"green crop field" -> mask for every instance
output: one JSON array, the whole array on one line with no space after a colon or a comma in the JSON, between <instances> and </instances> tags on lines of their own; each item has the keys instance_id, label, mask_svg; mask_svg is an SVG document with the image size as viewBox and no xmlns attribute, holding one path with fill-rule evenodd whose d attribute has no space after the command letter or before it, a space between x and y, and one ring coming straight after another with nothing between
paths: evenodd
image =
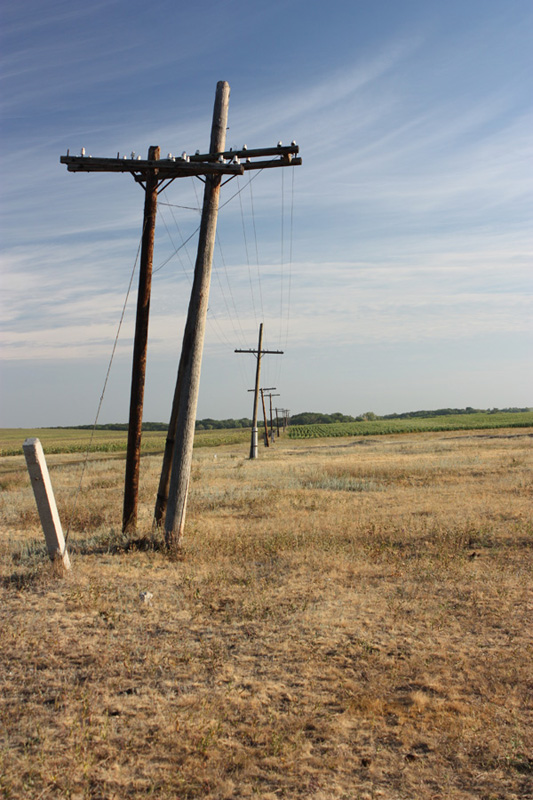
<instances>
[{"instance_id":1,"label":"green crop field","mask_svg":"<svg viewBox=\"0 0 533 800\"><path fill-rule=\"evenodd\" d=\"M480 413L453 415L445 415L426 418L417 418L365 421L355 422L289 426L287 433L291 439L305 439L372 435L457 430L471 430L514 427L533 427L533 411L512 413L501 412L492 414L486 413Z\"/></svg>"},{"instance_id":2,"label":"green crop field","mask_svg":"<svg viewBox=\"0 0 533 800\"><path fill-rule=\"evenodd\" d=\"M60 428L41 428L37 429L0 429L0 456L22 455L22 445L26 438L39 438L46 454L62 454L91 452L114 453L125 453L127 446L127 431L105 430L96 430L93 435L91 430ZM195 447L205 447L245 442L249 439L250 431L246 429L217 430L199 431L195 434ZM165 445L166 431L150 431L143 433L142 450L143 454L162 452Z\"/></svg>"},{"instance_id":3,"label":"green crop field","mask_svg":"<svg viewBox=\"0 0 533 800\"><path fill-rule=\"evenodd\" d=\"M523 412L508 412L441 415L427 418L383 419L354 422L289 426L287 436L292 439L307 439L457 430L527 427L533 427L533 411ZM96 430L93 435L91 430L72 428L41 428L37 429L0 429L0 456L22 455L22 444L26 438L33 437L39 438L46 454L64 454L86 452L116 454L125 453L127 445L127 432L119 430ZM226 429L200 430L195 433L195 447L208 447L249 442L250 429L244 428ZM165 446L166 431L145 431L142 440L142 454L162 452Z\"/></svg>"}]
</instances>

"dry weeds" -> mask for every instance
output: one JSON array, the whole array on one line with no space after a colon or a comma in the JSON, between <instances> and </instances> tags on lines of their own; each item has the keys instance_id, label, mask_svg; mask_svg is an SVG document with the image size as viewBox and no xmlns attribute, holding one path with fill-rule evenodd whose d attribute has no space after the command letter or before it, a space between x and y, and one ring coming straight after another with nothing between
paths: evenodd
<instances>
[{"instance_id":1,"label":"dry weeds","mask_svg":"<svg viewBox=\"0 0 533 800\"><path fill-rule=\"evenodd\" d=\"M185 548L181 560L170 562L149 530L160 459L144 457L140 540L128 546L119 533L124 463L116 459L96 460L90 465L70 533L72 573L59 577L46 559L31 490L20 457L5 458L2 463L1 616L0 785L4 798L119 800L152 796L164 800L244 798L385 799L507 800L532 797L531 624L531 490L533 486L531 431L492 434L421 434L348 442L279 442L257 462L248 462L243 445L196 451ZM48 459L65 527L80 472L72 457L53 456ZM154 595L148 603L139 598L144 590Z\"/></svg>"}]
</instances>

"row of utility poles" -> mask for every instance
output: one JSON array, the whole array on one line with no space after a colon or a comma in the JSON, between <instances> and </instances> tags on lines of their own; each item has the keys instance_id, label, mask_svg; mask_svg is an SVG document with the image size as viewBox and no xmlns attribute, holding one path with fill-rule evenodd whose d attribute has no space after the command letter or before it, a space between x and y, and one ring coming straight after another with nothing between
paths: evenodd
<instances>
[{"instance_id":1,"label":"row of utility poles","mask_svg":"<svg viewBox=\"0 0 533 800\"><path fill-rule=\"evenodd\" d=\"M268 434L263 391L271 391L260 389L260 382L261 364L262 356L266 354L275 354L282 355L284 351L274 350L263 350L263 323L260 323L258 346L256 350L252 349L246 350L236 349L234 353L247 353L256 355L257 362L256 367L255 385L254 389L248 391L254 391L254 397L250 453L250 459L257 459L258 435L258 407L259 397L261 395L265 424L266 443L268 447Z\"/></svg>"},{"instance_id":2,"label":"row of utility poles","mask_svg":"<svg viewBox=\"0 0 533 800\"><path fill-rule=\"evenodd\" d=\"M123 514L123 531L133 533L137 525L142 422L154 242L158 195L176 179L189 176L197 177L205 183L197 256L191 293L154 515L157 525L165 524L165 540L169 549L178 549L183 534L190 476L200 376L220 192L223 179L229 180L250 170L301 165L296 142L284 147L280 142L276 147L225 151L230 88L226 81L217 83L209 152L160 159L160 147L150 147L146 161L138 157L95 158L85 155L83 148L80 156L61 156L60 161L72 172L127 172L144 188L145 196L131 387ZM250 457L257 458L257 411L261 355L275 351L262 351L262 323L257 351L236 351L255 353L257 357L254 416Z\"/></svg>"},{"instance_id":3,"label":"row of utility poles","mask_svg":"<svg viewBox=\"0 0 533 800\"><path fill-rule=\"evenodd\" d=\"M280 409L276 408L275 407L277 436L280 437L280 427L285 431L289 424L290 413L290 409Z\"/></svg>"}]
</instances>

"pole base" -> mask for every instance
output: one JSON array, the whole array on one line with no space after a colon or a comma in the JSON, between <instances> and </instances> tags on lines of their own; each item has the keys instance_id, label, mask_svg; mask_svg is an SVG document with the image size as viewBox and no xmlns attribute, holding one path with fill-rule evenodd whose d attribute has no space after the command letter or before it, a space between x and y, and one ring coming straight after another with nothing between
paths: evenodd
<instances>
[{"instance_id":1,"label":"pole base","mask_svg":"<svg viewBox=\"0 0 533 800\"><path fill-rule=\"evenodd\" d=\"M250 452L250 459L258 459L258 428L256 427L252 429L251 445Z\"/></svg>"}]
</instances>

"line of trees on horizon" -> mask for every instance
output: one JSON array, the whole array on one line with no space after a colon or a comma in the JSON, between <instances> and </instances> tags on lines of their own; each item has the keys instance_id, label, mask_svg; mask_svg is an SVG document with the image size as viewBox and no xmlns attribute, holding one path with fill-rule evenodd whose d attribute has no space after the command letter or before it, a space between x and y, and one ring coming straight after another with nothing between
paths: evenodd
<instances>
[{"instance_id":1,"label":"line of trees on horizon","mask_svg":"<svg viewBox=\"0 0 533 800\"><path fill-rule=\"evenodd\" d=\"M352 422L397 419L422 418L430 418L439 416L462 415L481 413L489 414L502 413L514 413L527 412L533 410L528 407L520 408L516 407L500 409L496 408L488 409L479 409L471 407L461 409L453 408L445 408L434 410L422 410L378 415L371 411L355 416L346 415L339 412L328 414L317 412L304 412L290 416L290 424L297 425L322 424L341 422Z\"/></svg>"},{"instance_id":2,"label":"line of trees on horizon","mask_svg":"<svg viewBox=\"0 0 533 800\"><path fill-rule=\"evenodd\" d=\"M517 413L533 411L532 407L519 407L480 409L467 407L462 409L452 408L446 408L434 410L422 410L382 415L378 415L371 411L355 416L348 415L337 412L330 414L319 412L301 412L290 416L290 424L295 425L326 424L332 423L415 418L427 418L452 415L463 415L479 413L491 414L500 413ZM217 420L212 418L205 418L196 421L196 430L252 428L252 419L246 418ZM128 423L107 423L94 426L89 424L67 427L83 430L88 429L121 431L128 430ZM168 423L158 422L143 422L142 428L143 432L168 431ZM53 426L59 428L66 426Z\"/></svg>"}]
</instances>

